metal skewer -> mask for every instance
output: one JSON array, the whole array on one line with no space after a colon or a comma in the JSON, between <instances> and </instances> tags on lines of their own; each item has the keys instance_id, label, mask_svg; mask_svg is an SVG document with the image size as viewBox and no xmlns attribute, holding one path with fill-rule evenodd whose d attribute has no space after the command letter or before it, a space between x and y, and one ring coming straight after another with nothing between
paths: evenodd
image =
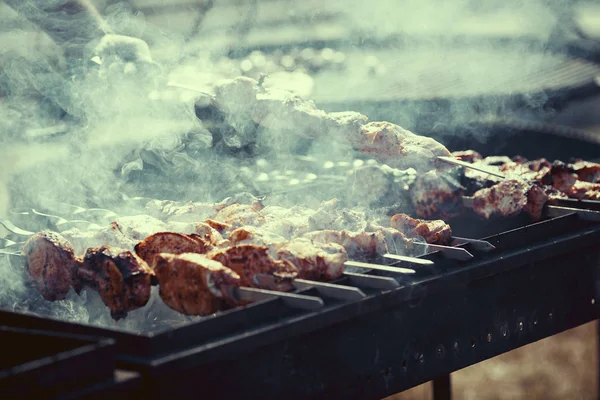
<instances>
[{"instance_id":1,"label":"metal skewer","mask_svg":"<svg viewBox=\"0 0 600 400\"><path fill-rule=\"evenodd\" d=\"M582 219L590 221L600 221L600 211L590 210L575 208L565 207L550 205L546 205L546 215L550 217L557 217L566 215L571 214L576 214ZM473 198L471 197L463 196L463 205L466 207L472 208L473 204Z\"/></svg>"},{"instance_id":2,"label":"metal skewer","mask_svg":"<svg viewBox=\"0 0 600 400\"><path fill-rule=\"evenodd\" d=\"M364 262L352 261L347 261L344 263L346 267L347 266L363 268L375 270L391 272L405 274L413 274L417 272L413 269L403 268L399 267L368 263Z\"/></svg>"},{"instance_id":3,"label":"metal skewer","mask_svg":"<svg viewBox=\"0 0 600 400\"><path fill-rule=\"evenodd\" d=\"M438 156L437 159L452 164L468 168L500 178L505 179L506 177L502 174L496 171L495 171L469 163L450 157Z\"/></svg>"},{"instance_id":4,"label":"metal skewer","mask_svg":"<svg viewBox=\"0 0 600 400\"><path fill-rule=\"evenodd\" d=\"M414 264L423 265L433 265L434 263L433 261L426 259L419 258L399 255L387 253L382 256L385 258L401 261L409 262Z\"/></svg>"},{"instance_id":5,"label":"metal skewer","mask_svg":"<svg viewBox=\"0 0 600 400\"><path fill-rule=\"evenodd\" d=\"M556 206L548 205L547 208L548 209L547 214L550 217L557 217L566 215L571 214L576 214L580 218L584 220L591 221L600 221L600 212L598 211L581 209Z\"/></svg>"},{"instance_id":6,"label":"metal skewer","mask_svg":"<svg viewBox=\"0 0 600 400\"><path fill-rule=\"evenodd\" d=\"M485 251L483 252L491 251L497 248L489 242L484 240L466 238L453 236L452 238L456 243L456 245L461 245L459 244L467 243L471 245L475 249L479 251Z\"/></svg>"},{"instance_id":7,"label":"metal skewer","mask_svg":"<svg viewBox=\"0 0 600 400\"><path fill-rule=\"evenodd\" d=\"M292 281L292 285L295 289L300 290L311 288L316 289L320 295L327 297L344 300L358 300L367 297L359 288L328 283L301 279L296 279ZM253 277L261 286L270 287L274 287L276 284L275 280L272 275L258 274Z\"/></svg>"},{"instance_id":8,"label":"metal skewer","mask_svg":"<svg viewBox=\"0 0 600 400\"><path fill-rule=\"evenodd\" d=\"M475 257L464 248L454 247L441 245L421 243L413 243L416 245L427 246L429 250L438 251L442 252L445 257L456 260L465 261Z\"/></svg>"},{"instance_id":9,"label":"metal skewer","mask_svg":"<svg viewBox=\"0 0 600 400\"><path fill-rule=\"evenodd\" d=\"M394 278L356 273L344 272L344 276L348 278L351 284L360 287L375 289L385 290L389 290L394 289L400 286L400 285Z\"/></svg>"},{"instance_id":10,"label":"metal skewer","mask_svg":"<svg viewBox=\"0 0 600 400\"><path fill-rule=\"evenodd\" d=\"M6 220L0 220L0 225L1 225L5 228L12 233L23 236L31 236L35 234L34 232L27 231L19 228L12 224L10 221Z\"/></svg>"},{"instance_id":11,"label":"metal skewer","mask_svg":"<svg viewBox=\"0 0 600 400\"><path fill-rule=\"evenodd\" d=\"M289 307L307 310L314 310L322 308L324 304L323 300L319 297L295 294L284 292L280 292L268 290L242 287L228 286L227 288L234 299L244 301L255 302L267 299L280 298Z\"/></svg>"}]
</instances>

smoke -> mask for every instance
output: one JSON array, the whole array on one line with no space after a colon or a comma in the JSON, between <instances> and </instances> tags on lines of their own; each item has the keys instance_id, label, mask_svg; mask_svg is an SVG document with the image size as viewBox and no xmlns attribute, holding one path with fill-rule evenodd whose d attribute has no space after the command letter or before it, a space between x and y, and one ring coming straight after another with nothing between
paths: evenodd
<instances>
[{"instance_id":1,"label":"smoke","mask_svg":"<svg viewBox=\"0 0 600 400\"><path fill-rule=\"evenodd\" d=\"M26 23L0 35L0 218L14 217L9 210L37 208L56 213L67 203L89 208L100 207L131 214L144 214L143 202L136 208L122 199L139 196L186 201L214 201L245 191L268 195L267 204L318 206L321 201L334 197L369 208L360 191L396 196L377 184L386 185L393 173L374 172L382 179L363 179L371 186L363 187L347 174L370 160L359 160L349 144L326 135L334 131L331 125L318 125L322 112L300 103L298 115L283 107L299 100L276 90L277 78L270 81L272 98L262 98L265 109L248 109L247 92L216 93L216 102L223 108L215 112L210 95L166 86L170 78L210 92L217 86L218 78L232 78L240 74L239 61L220 58L229 48L198 49L186 44L183 36L147 22L147 17L122 1L104 8L103 15L114 32L143 40L149 48L137 41L109 38L100 51L93 42L83 50L84 59L76 64L60 56L57 46ZM375 5L355 0L343 3L353 31L360 31L371 41L399 38L390 49L369 49L372 58L349 71L352 83L320 87L303 75L303 97L312 89L331 92L350 102L370 90L369 74L374 73L386 89L409 90L435 77L422 73L423 65L434 64L452 72L449 79L463 84L468 95L479 86L504 75L502 68L532 75L544 65L543 57L530 57L524 66L521 55L544 51L557 27L556 17L569 1L553 1L550 9L546 1L380 0ZM165 309L154 291L152 307L132 313L130 320L115 325L94 292L49 305L24 284L17 266L0 260L0 304L11 307L20 298L29 299L19 307L69 319L139 330L148 321L168 320L175 324L187 320ZM395 119L413 126L424 116L440 129L473 115L474 102L456 102L450 108L451 119L446 121L416 104L400 110L374 110L370 120ZM464 47L469 49L457 60L450 45L455 37L462 37ZM518 32L533 40L507 43L497 39ZM338 69L324 70L320 82L334 82ZM0 4L0 17L19 21L14 12ZM360 49L346 56L347 63L366 55ZM502 109L501 99L484 106L485 110ZM355 208L365 215L380 217L376 211ZM485 31L488 35L469 40L467 35ZM388 58L391 49L400 54L392 64ZM498 28L490 34L486 21L493 21ZM531 96L533 106L543 103L544 99ZM499 93L506 89L500 78L496 84ZM225 108L227 115L216 115Z\"/></svg>"}]
</instances>

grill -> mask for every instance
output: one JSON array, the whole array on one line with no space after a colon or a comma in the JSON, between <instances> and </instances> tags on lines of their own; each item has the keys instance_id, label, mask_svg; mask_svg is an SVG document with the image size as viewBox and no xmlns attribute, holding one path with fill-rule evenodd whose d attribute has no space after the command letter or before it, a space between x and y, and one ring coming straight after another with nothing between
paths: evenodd
<instances>
[{"instance_id":1,"label":"grill","mask_svg":"<svg viewBox=\"0 0 600 400\"><path fill-rule=\"evenodd\" d=\"M600 221L595 213L568 213L533 224L524 216L484 222L468 211L459 218L447 222L453 227L455 250L431 246L428 255L400 260L381 258L358 264L335 283L349 290L304 281L296 293L323 302L318 310L306 309L282 296L271 296L250 305L179 325L140 333L92 326L31 314L0 310L0 338L7 349L25 341L35 343L1 365L0 388L6 393L29 397L90 398L162 398L206 396L210 398L378 399L432 380L436 399L451 398L451 372L599 318ZM442 42L448 46L443 62L430 63L429 52L405 55L413 40L409 31L382 38L352 27L341 6L326 7L312 0L283 15L291 6L285 1L252 2L243 13L236 1L202 2L177 1L167 6L159 2L136 0L131 5L154 22L180 26L186 38L186 49L220 49L239 64L254 52L298 52L305 47L343 51L349 73L326 69L314 72L316 102L326 111L359 110L374 119L390 120L444 142L449 148L472 148L484 153L520 154L528 158L558 158L571 153L589 159L597 156L600 140L578 130L505 119L504 114L528 115L541 110L558 109L575 100L598 95L598 43L579 39L547 49L533 31L517 37L464 38L460 31ZM473 79L452 73L479 58L486 72L505 60L518 60L491 77L487 72ZM351 73L364 68L364 54L386 59L390 72L382 78ZM600 202L566 201L564 206L587 211L600 211ZM531 68L522 68L521 48L535 48L529 55ZM426 43L447 33L417 34ZM461 120L453 120L457 110L465 111ZM392 79L404 68L405 79ZM180 24L185 15L190 24ZM2 256L12 258L12 249ZM472 138L487 139L474 144Z\"/></svg>"},{"instance_id":2,"label":"grill","mask_svg":"<svg viewBox=\"0 0 600 400\"><path fill-rule=\"evenodd\" d=\"M240 398L249 393L260 393L261 398L338 398L377 399L434 379L437 396L449 395L449 373L518 347L596 319L599 315L596 280L600 263L600 224L572 213L525 226L520 217L485 223L468 214L452 222L457 236L484 238L484 242L473 241L457 245L474 256L467 261L456 260L451 253L436 251L421 257L434 264L375 262L415 269L415 274L363 270L356 280L351 273L334 283L358 287L366 294L363 299L345 301L320 295L317 289L309 287L297 293L324 298L324 307L316 312L292 308L279 298L262 301L179 327L146 334L139 334L94 327L8 311L0 312L3 323L14 327L110 338L116 341L117 367L141 373L143 384L129 388L150 397L186 396L199 391L225 398ZM576 203L579 208L599 208L597 203Z\"/></svg>"}]
</instances>

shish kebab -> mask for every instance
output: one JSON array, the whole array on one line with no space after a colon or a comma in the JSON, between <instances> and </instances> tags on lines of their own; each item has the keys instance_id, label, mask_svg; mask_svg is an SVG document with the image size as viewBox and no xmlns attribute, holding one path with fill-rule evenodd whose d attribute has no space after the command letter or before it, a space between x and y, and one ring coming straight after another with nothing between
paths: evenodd
<instances>
[{"instance_id":1,"label":"shish kebab","mask_svg":"<svg viewBox=\"0 0 600 400\"><path fill-rule=\"evenodd\" d=\"M547 171L542 172L542 182L535 180L518 179L514 178L510 179L500 172L472 162L466 162L456 158L444 157L437 157L442 161L477 171L501 179L500 182L488 188L484 188L477 191L471 196L463 196L463 204L485 219L498 215L505 217L518 214L523 211L529 215L535 220L539 220L545 210L547 216L554 217L574 213L583 219L594 221L600 221L600 212L592 210L587 210L554 205L549 203L560 203L566 200L568 195L573 193L572 188L578 184L577 177L568 172L561 164L559 171L555 172L550 166L546 165ZM591 177L596 179L600 178L600 164L586 163L584 173L591 173L598 174ZM584 181L577 186L586 188L588 194L590 189L600 190L600 185L590 182ZM554 178L552 186L544 188L542 184L544 178L549 175ZM538 162L544 163L545 159ZM554 175L559 175L557 179Z\"/></svg>"},{"instance_id":2,"label":"shish kebab","mask_svg":"<svg viewBox=\"0 0 600 400\"><path fill-rule=\"evenodd\" d=\"M76 257L70 244L58 234L51 232L41 232L30 238L23 248L27 270L39 292L49 301L63 299L72 286L78 293L84 285L95 288L115 319L122 318L127 312L143 306L149 301L151 284L159 284L159 295L168 306L182 313L206 315L233 304L235 298L238 305L263 298L277 296L297 307L312 308L322 306L322 299L280 292L285 290L313 287L326 296L356 299L365 296L359 289L295 278L306 275L325 279L334 279L340 276L345 262L345 251L340 245L338 255L315 251L319 247L305 239L277 245L278 260L271 258L267 252L267 247L248 244L240 244L208 251L207 243L198 235L188 235L166 232L154 234L135 246L135 253L104 246L88 249L83 257ZM382 277L348 273L350 280L368 286L381 288L391 281ZM401 273L415 273L411 270L395 267L370 264L357 266ZM275 292L260 289L268 282L279 291ZM407 256L406 260L421 261Z\"/></svg>"}]
</instances>

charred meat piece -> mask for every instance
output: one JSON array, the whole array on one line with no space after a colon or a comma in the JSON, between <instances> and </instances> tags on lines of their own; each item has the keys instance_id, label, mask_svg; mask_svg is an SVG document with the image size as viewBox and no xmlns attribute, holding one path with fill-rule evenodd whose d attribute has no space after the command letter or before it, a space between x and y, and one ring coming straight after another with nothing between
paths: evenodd
<instances>
[{"instance_id":1,"label":"charred meat piece","mask_svg":"<svg viewBox=\"0 0 600 400\"><path fill-rule=\"evenodd\" d=\"M279 290L291 290L291 282L298 274L297 268L288 261L284 260L276 260L271 257L268 252L268 247L249 244L243 244L221 249L214 250L206 255L207 257L220 263L236 272L240 277L242 286ZM259 283L254 279L257 274L262 274L274 276L278 286L274 288L269 288L261 287Z\"/></svg>"},{"instance_id":2,"label":"charred meat piece","mask_svg":"<svg viewBox=\"0 0 600 400\"><path fill-rule=\"evenodd\" d=\"M346 230L322 230L306 233L304 237L315 242L324 244L333 243L340 245L345 249L349 257L354 258L371 258L388 252L388 245L385 236L382 231L376 232L350 232Z\"/></svg>"},{"instance_id":3,"label":"charred meat piece","mask_svg":"<svg viewBox=\"0 0 600 400\"><path fill-rule=\"evenodd\" d=\"M447 220L460 214L463 209L462 197L464 193L464 189L458 181L448 174L440 174L433 171L419 175L412 186L410 194L414 211L418 217L426 219L440 219Z\"/></svg>"},{"instance_id":4,"label":"charred meat piece","mask_svg":"<svg viewBox=\"0 0 600 400\"><path fill-rule=\"evenodd\" d=\"M506 217L516 215L523 211L530 215L533 220L539 220L548 197L542 187L535 183L521 181L510 179L497 184L488 189L483 189L475 193L473 197L473 209L477 214L486 219L494 217Z\"/></svg>"},{"instance_id":5,"label":"charred meat piece","mask_svg":"<svg viewBox=\"0 0 600 400\"><path fill-rule=\"evenodd\" d=\"M31 278L35 287L46 300L52 301L64 299L72 286L78 290L79 286L77 282L77 272L80 261L75 258L73 249L69 242L56 232L44 231L34 235L24 244L22 252L26 259L25 263L25 267Z\"/></svg>"},{"instance_id":6,"label":"charred meat piece","mask_svg":"<svg viewBox=\"0 0 600 400\"><path fill-rule=\"evenodd\" d=\"M344 270L344 264L347 259L347 254L344 248L340 245L331 243L327 244L315 243L307 239L299 238L285 243L279 246L277 250L276 257L280 260L287 260L297 267L298 271L298 278L319 281L328 281L336 279L340 277Z\"/></svg>"},{"instance_id":7,"label":"charred meat piece","mask_svg":"<svg viewBox=\"0 0 600 400\"><path fill-rule=\"evenodd\" d=\"M452 234L450 226L441 220L425 220L415 219L405 214L396 214L391 219L391 224L393 228L411 235L421 236L427 243L432 244L447 245L450 241Z\"/></svg>"},{"instance_id":8,"label":"charred meat piece","mask_svg":"<svg viewBox=\"0 0 600 400\"><path fill-rule=\"evenodd\" d=\"M80 276L98 291L104 303L109 307L112 317L117 320L126 316L127 312L143 307L149 301L151 289L151 281L154 274L146 262L131 252L105 246L95 248L91 248L86 251Z\"/></svg>"},{"instance_id":9,"label":"charred meat piece","mask_svg":"<svg viewBox=\"0 0 600 400\"><path fill-rule=\"evenodd\" d=\"M197 253L201 254L207 252L212 246L199 236L195 235L188 235L170 232L161 232L149 236L135 246L135 253L152 267L154 263L154 258L157 254L164 253L174 254L191 253Z\"/></svg>"},{"instance_id":10,"label":"charred meat piece","mask_svg":"<svg viewBox=\"0 0 600 400\"><path fill-rule=\"evenodd\" d=\"M230 224L229 224L221 222L211 219L206 219L204 222L219 233L222 234L227 231L233 228Z\"/></svg>"},{"instance_id":11,"label":"charred meat piece","mask_svg":"<svg viewBox=\"0 0 600 400\"><path fill-rule=\"evenodd\" d=\"M209 315L236 303L228 294L227 286L239 286L241 281L239 275L219 262L210 259L202 255L190 253L182 254L160 254L155 257L155 270L157 279L159 283L159 294L164 303L171 308L183 314L203 316Z\"/></svg>"}]
</instances>

